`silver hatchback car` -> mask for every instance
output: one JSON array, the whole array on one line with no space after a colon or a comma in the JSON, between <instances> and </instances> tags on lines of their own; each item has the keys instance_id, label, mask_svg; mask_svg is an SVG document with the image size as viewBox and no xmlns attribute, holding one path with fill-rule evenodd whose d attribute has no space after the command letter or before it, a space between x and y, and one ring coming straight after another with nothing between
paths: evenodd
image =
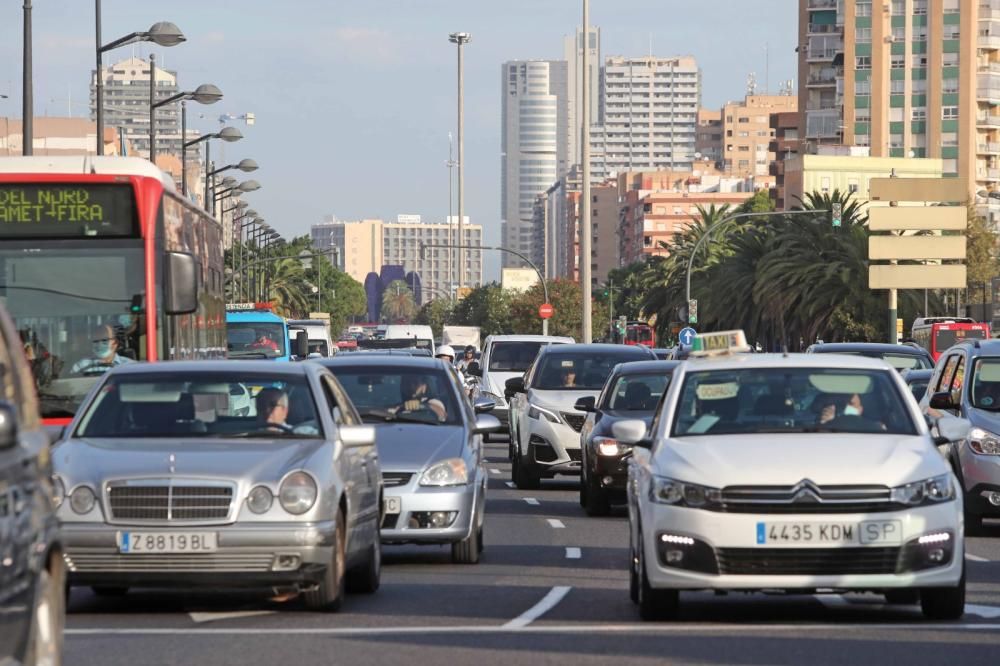
<instances>
[{"instance_id":1,"label":"silver hatchback car","mask_svg":"<svg viewBox=\"0 0 1000 666\"><path fill-rule=\"evenodd\" d=\"M379 586L381 563L379 532L382 485L373 427L364 425L336 378L317 364L254 361L134 363L112 368L87 398L52 455L70 586L90 585L101 595L121 595L131 587L264 587L301 591L308 608L338 610L346 587L373 593Z\"/></svg>"},{"instance_id":2,"label":"silver hatchback car","mask_svg":"<svg viewBox=\"0 0 1000 666\"><path fill-rule=\"evenodd\" d=\"M451 544L453 561L457 563L477 563L482 549L487 476L481 436L502 426L494 416L477 412L466 397L455 369L441 360L429 358L346 354L333 359L319 361L334 373L355 404L364 422L374 424L386 495L381 535L384 543ZM478 412L489 411L496 403L483 399L477 403Z\"/></svg>"}]
</instances>

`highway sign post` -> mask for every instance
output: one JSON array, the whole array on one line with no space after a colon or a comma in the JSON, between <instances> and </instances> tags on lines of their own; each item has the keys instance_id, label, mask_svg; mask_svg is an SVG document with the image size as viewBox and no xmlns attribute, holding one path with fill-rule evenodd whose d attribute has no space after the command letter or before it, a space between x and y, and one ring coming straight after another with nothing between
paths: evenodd
<instances>
[{"instance_id":1,"label":"highway sign post","mask_svg":"<svg viewBox=\"0 0 1000 666\"><path fill-rule=\"evenodd\" d=\"M552 317L554 313L554 309L552 305L548 303L544 303L539 306L538 315L543 319L548 319Z\"/></svg>"}]
</instances>

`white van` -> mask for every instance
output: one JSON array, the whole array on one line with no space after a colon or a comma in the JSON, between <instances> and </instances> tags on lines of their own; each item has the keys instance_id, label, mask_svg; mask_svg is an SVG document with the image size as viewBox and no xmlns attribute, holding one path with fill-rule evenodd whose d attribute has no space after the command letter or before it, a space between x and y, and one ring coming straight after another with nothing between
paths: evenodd
<instances>
[{"instance_id":1,"label":"white van","mask_svg":"<svg viewBox=\"0 0 1000 666\"><path fill-rule=\"evenodd\" d=\"M433 357L436 351L434 340L434 335L432 329L429 325L400 325L390 324L385 327L384 339L388 340L407 339L413 339L418 341L417 347L429 349Z\"/></svg>"},{"instance_id":2,"label":"white van","mask_svg":"<svg viewBox=\"0 0 1000 666\"><path fill-rule=\"evenodd\" d=\"M320 319L309 319L307 320L291 320L287 322L291 338L295 338L295 331L300 330L306 331L308 339L308 349L310 354L318 353L325 357L329 357L335 354L337 349L331 338L327 322Z\"/></svg>"}]
</instances>

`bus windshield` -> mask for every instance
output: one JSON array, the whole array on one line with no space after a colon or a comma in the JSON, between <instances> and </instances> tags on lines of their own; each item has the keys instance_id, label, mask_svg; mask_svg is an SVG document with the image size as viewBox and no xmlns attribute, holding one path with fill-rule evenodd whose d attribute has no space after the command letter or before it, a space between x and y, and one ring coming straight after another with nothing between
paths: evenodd
<instances>
[{"instance_id":1,"label":"bus windshield","mask_svg":"<svg viewBox=\"0 0 1000 666\"><path fill-rule=\"evenodd\" d=\"M287 352L285 346L285 328L283 324L276 322L227 322L227 339L228 357L233 358L276 358L285 356Z\"/></svg>"},{"instance_id":2,"label":"bus windshield","mask_svg":"<svg viewBox=\"0 0 1000 666\"><path fill-rule=\"evenodd\" d=\"M79 242L52 247L47 243L9 243L0 252L0 299L9 311L17 327L36 382L43 418L71 417L97 378L111 367L145 357L145 331L140 316L132 313L132 306L142 307L144 290L143 255L139 242L119 242L110 247L88 241L85 251Z\"/></svg>"},{"instance_id":3,"label":"bus windshield","mask_svg":"<svg viewBox=\"0 0 1000 666\"><path fill-rule=\"evenodd\" d=\"M981 328L964 328L958 329L943 330L937 329L935 337L935 347L939 353L953 346L958 342L965 339L986 339L986 331Z\"/></svg>"}]
</instances>

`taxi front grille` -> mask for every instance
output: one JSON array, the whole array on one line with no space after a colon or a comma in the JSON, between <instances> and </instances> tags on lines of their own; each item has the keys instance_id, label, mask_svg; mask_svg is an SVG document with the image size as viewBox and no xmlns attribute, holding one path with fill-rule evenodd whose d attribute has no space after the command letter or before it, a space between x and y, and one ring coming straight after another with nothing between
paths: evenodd
<instances>
[{"instance_id":1,"label":"taxi front grille","mask_svg":"<svg viewBox=\"0 0 1000 666\"><path fill-rule=\"evenodd\" d=\"M220 521L229 518L233 501L234 485L230 483L194 483L179 480L159 482L137 482L131 481L113 482L106 487L111 521L133 521L142 523Z\"/></svg>"},{"instance_id":2,"label":"taxi front grille","mask_svg":"<svg viewBox=\"0 0 1000 666\"><path fill-rule=\"evenodd\" d=\"M561 414L563 418L570 427L577 432L581 431L586 419L586 415L563 412Z\"/></svg>"},{"instance_id":3,"label":"taxi front grille","mask_svg":"<svg viewBox=\"0 0 1000 666\"><path fill-rule=\"evenodd\" d=\"M855 485L821 486L805 481L793 486L731 486L722 489L719 510L728 513L791 514L812 513L863 513L893 511L903 507L892 500L891 489L885 486Z\"/></svg>"},{"instance_id":4,"label":"taxi front grille","mask_svg":"<svg viewBox=\"0 0 1000 666\"><path fill-rule=\"evenodd\" d=\"M858 548L721 548L716 551L719 573L725 575L818 575L879 574L891 574L896 573L900 547L862 547Z\"/></svg>"}]
</instances>

